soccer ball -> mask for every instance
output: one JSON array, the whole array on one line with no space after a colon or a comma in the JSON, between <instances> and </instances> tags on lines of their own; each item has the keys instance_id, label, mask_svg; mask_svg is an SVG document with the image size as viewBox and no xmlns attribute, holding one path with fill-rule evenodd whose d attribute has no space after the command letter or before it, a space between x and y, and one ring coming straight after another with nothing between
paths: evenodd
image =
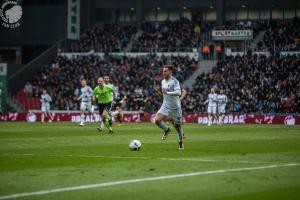
<instances>
[{"instance_id":1,"label":"soccer ball","mask_svg":"<svg viewBox=\"0 0 300 200\"><path fill-rule=\"evenodd\" d=\"M140 141L135 139L136 140L132 140L129 145L129 148L134 151L136 151L140 150L141 146L141 142Z\"/></svg>"}]
</instances>

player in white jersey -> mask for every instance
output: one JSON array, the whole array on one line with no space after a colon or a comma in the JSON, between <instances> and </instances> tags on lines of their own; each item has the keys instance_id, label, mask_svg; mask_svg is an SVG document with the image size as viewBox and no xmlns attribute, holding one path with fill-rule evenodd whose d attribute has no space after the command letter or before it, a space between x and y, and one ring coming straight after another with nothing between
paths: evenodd
<instances>
[{"instance_id":1,"label":"player in white jersey","mask_svg":"<svg viewBox=\"0 0 300 200\"><path fill-rule=\"evenodd\" d=\"M157 113L156 112L155 121L156 125L160 128L164 130L164 134L163 134L162 138L164 141L167 137L170 131L170 129L167 125L163 120L163 119L168 117L168 118L172 119L174 127L176 130L178 135L179 141L179 150L183 150L184 149L183 140L183 132L181 126L183 121L182 119L181 100L180 102L181 90L180 85L178 80L172 76L173 71L173 67L166 64L163 68L163 75L164 79L162 80L161 85L163 97L163 102L161 107Z\"/></svg>"},{"instance_id":2,"label":"player in white jersey","mask_svg":"<svg viewBox=\"0 0 300 200\"><path fill-rule=\"evenodd\" d=\"M79 102L79 100L81 101L80 108L81 113L80 122L79 126L84 126L84 115L87 110L89 113L93 113L94 107L92 105L92 101L93 91L91 87L87 85L86 80L84 79L81 80L81 85L82 87L80 91L80 95L81 94L77 99Z\"/></svg>"},{"instance_id":3,"label":"player in white jersey","mask_svg":"<svg viewBox=\"0 0 300 200\"><path fill-rule=\"evenodd\" d=\"M208 104L207 112L208 114L208 126L209 126L213 123L214 119L216 119L217 102L217 94L215 93L215 89L213 88L211 88L211 90L210 94L209 94L207 99L204 103L204 104Z\"/></svg>"},{"instance_id":4,"label":"player in white jersey","mask_svg":"<svg viewBox=\"0 0 300 200\"><path fill-rule=\"evenodd\" d=\"M224 93L224 90L222 89L221 88L220 93L221 94L217 95L218 112L218 122L219 124L223 124L223 121L224 115L226 111L225 112L226 105L228 101L227 97Z\"/></svg>"},{"instance_id":5,"label":"player in white jersey","mask_svg":"<svg viewBox=\"0 0 300 200\"><path fill-rule=\"evenodd\" d=\"M49 122L52 122L53 118L53 117L50 112L50 102L52 102L52 98L50 96L46 91L45 88L42 92L41 99L40 97L41 107L41 113L42 111L41 118L41 123L45 123L44 122L45 117L49 116L50 117Z\"/></svg>"}]
</instances>

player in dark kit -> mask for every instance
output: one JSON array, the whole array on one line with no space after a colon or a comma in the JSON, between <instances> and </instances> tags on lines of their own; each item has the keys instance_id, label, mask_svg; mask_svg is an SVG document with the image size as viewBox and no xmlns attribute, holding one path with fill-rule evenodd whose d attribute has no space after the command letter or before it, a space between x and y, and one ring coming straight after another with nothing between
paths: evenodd
<instances>
[{"instance_id":1,"label":"player in dark kit","mask_svg":"<svg viewBox=\"0 0 300 200\"><path fill-rule=\"evenodd\" d=\"M135 98L134 100L136 103L137 104L140 118L140 121L144 121L142 122L146 121L145 114L145 110L144 112L145 106L146 101L147 103L148 98L149 97L147 97L142 93L138 93Z\"/></svg>"},{"instance_id":2,"label":"player in dark kit","mask_svg":"<svg viewBox=\"0 0 300 200\"><path fill-rule=\"evenodd\" d=\"M110 114L115 117L117 117L117 118L119 122L119 126L123 125L123 115L122 108L125 103L127 97L122 92L118 92L118 94L116 96L114 104L115 111L114 111Z\"/></svg>"}]
</instances>

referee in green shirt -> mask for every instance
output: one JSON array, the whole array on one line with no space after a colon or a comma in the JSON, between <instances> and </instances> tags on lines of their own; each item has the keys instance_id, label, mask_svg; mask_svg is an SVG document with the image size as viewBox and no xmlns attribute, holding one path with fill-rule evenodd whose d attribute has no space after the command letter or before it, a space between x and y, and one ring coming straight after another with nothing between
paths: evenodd
<instances>
[{"instance_id":1,"label":"referee in green shirt","mask_svg":"<svg viewBox=\"0 0 300 200\"><path fill-rule=\"evenodd\" d=\"M99 77L98 80L98 86L94 89L93 94L93 100L94 104L97 97L98 102L98 107L100 116L102 117L102 121L104 124L108 129L110 134L114 133L113 132L111 125L109 122L110 121L110 117L109 113L111 109L112 102L111 102L113 98L111 97L113 96L115 92L114 87L113 87L109 85L105 85L104 80L102 77ZM102 130L101 124L100 127L97 128L97 130L101 132Z\"/></svg>"}]
</instances>

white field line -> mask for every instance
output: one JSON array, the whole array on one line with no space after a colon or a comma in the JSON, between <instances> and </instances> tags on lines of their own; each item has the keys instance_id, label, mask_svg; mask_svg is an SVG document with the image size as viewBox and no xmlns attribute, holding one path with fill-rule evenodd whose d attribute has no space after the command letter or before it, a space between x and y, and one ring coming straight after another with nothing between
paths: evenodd
<instances>
[{"instance_id":1,"label":"white field line","mask_svg":"<svg viewBox=\"0 0 300 200\"><path fill-rule=\"evenodd\" d=\"M153 181L173 179L177 178L197 176L214 174L218 174L234 172L239 172L257 170L286 167L293 167L300 166L300 163L292 163L288 164L272 165L265 166L249 167L241 168L227 169L223 169L207 171L201 171L189 173L177 174L172 175L160 176L144 178L132 179L117 181L101 183L83 185L67 187L53 189L36 191L36 192L19 193L2 196L0 196L0 200L6 199L10 199L22 197L36 196L49 194L53 193L66 192L71 191L82 190L94 188L98 188L112 186L130 184L135 183L139 183Z\"/></svg>"},{"instance_id":2,"label":"white field line","mask_svg":"<svg viewBox=\"0 0 300 200\"><path fill-rule=\"evenodd\" d=\"M255 164L270 163L270 162L251 161L241 160L226 160L222 159L224 160L208 159L192 158L161 158L162 160L175 161L185 161L202 162L218 162L235 163L240 163Z\"/></svg>"},{"instance_id":3,"label":"white field line","mask_svg":"<svg viewBox=\"0 0 300 200\"><path fill-rule=\"evenodd\" d=\"M56 154L51 155L45 154L46 155L42 154L27 153L23 154L15 154L3 153L5 154L0 154L0 155L11 156L21 156L44 157L69 157L86 158L104 158L121 159L150 159L147 157L136 157L118 156L114 156L96 155L74 155Z\"/></svg>"},{"instance_id":4,"label":"white field line","mask_svg":"<svg viewBox=\"0 0 300 200\"><path fill-rule=\"evenodd\" d=\"M192 158L162 158L144 157L116 156L95 155L69 155L59 154L61 155L56 154L51 155L45 154L46 155L40 154L29 153L21 154L12 154L6 153L8 154L0 154L0 155L11 156L30 156L43 157L41 156L48 157L68 157L87 158L102 158L121 159L137 159L152 160L156 159L168 161L182 161L201 162L217 162L234 163L261 164L267 164L267 163L271 164L271 162L267 162L240 160L232 160L216 159L212 159Z\"/></svg>"}]
</instances>

